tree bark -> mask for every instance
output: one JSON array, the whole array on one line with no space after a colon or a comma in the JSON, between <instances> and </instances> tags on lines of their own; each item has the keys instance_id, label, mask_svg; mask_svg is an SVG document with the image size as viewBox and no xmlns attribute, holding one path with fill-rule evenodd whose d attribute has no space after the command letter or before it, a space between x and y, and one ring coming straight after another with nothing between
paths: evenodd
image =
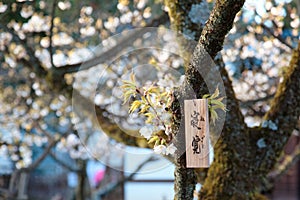
<instances>
[{"instance_id":1,"label":"tree bark","mask_svg":"<svg viewBox=\"0 0 300 200\"><path fill-rule=\"evenodd\" d=\"M182 92L188 93L189 84L185 84L186 88L184 86L183 91L177 90L177 92L174 92L174 102L172 103L173 121L173 127L172 127L175 137L174 139L177 150L174 161L175 167L174 175L175 179L174 188L174 199L177 200L185 199L186 200L192 200L194 196L195 185L197 180L195 170L193 169L186 168L185 140L184 130L178 128L181 126L179 125L184 123L181 113L183 113L183 103L184 99L189 98ZM168 13L170 18L171 24L172 29L181 34L185 37L188 36L193 36L193 40L199 38L204 25L193 23L188 15L191 10L192 5L196 5L202 2L202 0L192 0L186 1L166 0L165 3L168 9ZM181 47L185 46L185 41L188 39L181 39L182 35L180 35L177 41ZM190 52L181 50L181 54L186 58L191 58ZM202 77L197 72L198 77L202 81ZM190 64L186 61L185 65L187 66Z\"/></svg>"},{"instance_id":2,"label":"tree bark","mask_svg":"<svg viewBox=\"0 0 300 200\"><path fill-rule=\"evenodd\" d=\"M246 0L217 0L209 18L209 19L204 28L201 34L199 42L202 44L211 57L215 57L219 51L223 48L223 44L225 37L225 35L229 32L232 27L236 14L240 11L245 1Z\"/></svg>"},{"instance_id":3,"label":"tree bark","mask_svg":"<svg viewBox=\"0 0 300 200\"><path fill-rule=\"evenodd\" d=\"M79 160L78 163L78 165L80 169L77 173L78 181L78 183L76 189L75 199L78 200L86 200L90 199L91 194L89 182L87 175L86 169L87 163L87 161L83 160Z\"/></svg>"},{"instance_id":4,"label":"tree bark","mask_svg":"<svg viewBox=\"0 0 300 200\"><path fill-rule=\"evenodd\" d=\"M241 186L242 189L235 196L244 198L249 190L248 184L240 185L240 178L251 181L247 176L241 177L235 175L239 174L239 169L245 167L241 165L243 162L247 165L250 158L246 155L250 152L245 147L249 146L249 133L245 124L232 88L231 82L220 59L220 68L225 87L228 100L227 108L230 110L227 116L223 134L216 145L215 152L215 162L209 170L208 179L202 190L200 197L202 199L230 199L235 193L235 189ZM190 63L186 68L186 87L179 92L182 99L190 98L189 86L195 93L197 98L208 92L207 88L203 79L197 71L197 67L205 54L202 50L205 49L213 59L216 56L217 52L221 50L225 36L231 28L236 14L242 7L244 1L226 1L217 1L208 21L203 30L198 45L195 49ZM190 191L194 188L192 181L188 182L181 182L182 178L192 178L193 174L189 169L185 169L181 164L186 162L184 154L176 163L175 178L175 199L182 199L181 197L192 199L192 195ZM186 20L179 19L178 15L172 16L176 11L169 11L170 18L174 22L176 18L178 23L174 23L176 28L180 30L184 27L181 22ZM241 139L237 149L230 148L236 144L234 138L239 138ZM180 6L169 6L169 9L172 8L176 9L180 8L181 3L175 2ZM178 110L178 106L175 105L172 110ZM237 152L245 152L245 154L237 155ZM214 192L210 192L209 188L214 188ZM224 182L224 184L219 185L219 181ZM222 170L221 174L215 173ZM178 195L176 190L181 190ZM180 119L180 115L174 118ZM176 134L182 134L178 130ZM229 177L236 177L234 180ZM180 17L187 16L186 14ZM226 156L223 155L225 151ZM185 145L179 143L179 145ZM233 183L227 183L231 181Z\"/></svg>"}]
</instances>

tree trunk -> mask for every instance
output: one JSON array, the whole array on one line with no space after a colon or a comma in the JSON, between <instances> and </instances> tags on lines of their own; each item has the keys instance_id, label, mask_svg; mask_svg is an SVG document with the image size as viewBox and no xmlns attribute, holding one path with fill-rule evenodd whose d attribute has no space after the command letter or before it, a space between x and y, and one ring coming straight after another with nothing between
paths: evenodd
<instances>
[{"instance_id":1,"label":"tree trunk","mask_svg":"<svg viewBox=\"0 0 300 200\"><path fill-rule=\"evenodd\" d=\"M78 183L76 189L75 199L78 200L86 200L90 199L90 186L86 171L87 161L83 160L79 160L78 162L79 169L80 169L77 174L78 179Z\"/></svg>"}]
</instances>

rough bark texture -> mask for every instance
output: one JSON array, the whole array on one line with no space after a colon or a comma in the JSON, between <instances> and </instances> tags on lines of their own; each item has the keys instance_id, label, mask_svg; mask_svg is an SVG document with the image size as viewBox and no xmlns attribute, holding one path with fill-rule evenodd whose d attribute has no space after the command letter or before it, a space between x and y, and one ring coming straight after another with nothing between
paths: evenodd
<instances>
[{"instance_id":1,"label":"rough bark texture","mask_svg":"<svg viewBox=\"0 0 300 200\"><path fill-rule=\"evenodd\" d=\"M217 0L208 21L205 26L201 34L200 38L200 42L205 48L209 54L214 58L221 49L222 49L225 36L230 30L232 27L235 16L239 12L245 1L243 0Z\"/></svg>"},{"instance_id":2,"label":"rough bark texture","mask_svg":"<svg viewBox=\"0 0 300 200\"><path fill-rule=\"evenodd\" d=\"M226 2L217 1L214 9L202 32L202 38L209 37L210 41L220 44L218 48L214 47L212 52L211 45L213 43L202 42L201 39L194 51L191 62L186 68L186 77L185 86L178 93L177 98L182 103L184 99L195 98L201 98L202 95L208 93L208 90L202 76L200 74L197 69L204 60L209 60L207 52L213 58L222 47L225 36L231 28L235 15L240 9L243 4L241 0L237 6L235 1L233 9L232 2ZM229 99L228 105L227 105L230 111L227 116L226 132L230 135L233 131L236 135L241 135L245 129L245 125L243 121L243 117L239 109L238 103L236 99L227 73L224 69L223 63L221 57L217 61L220 69L226 90L226 94ZM188 187L180 178L185 176L185 174L189 174L189 180L193 175L187 172L191 169L185 169L182 165L185 161L185 156L181 149L178 154L182 155L176 163L181 164L181 168L176 167L175 174L175 199L182 199L176 194L185 192L184 198L192 199L191 193L183 187ZM220 168L226 170L236 167L231 163L229 158L222 159L223 155L221 155L223 151L227 151L231 155L235 153L226 144L235 143L232 139L237 136L233 136L231 137L227 137L226 141L221 139L217 145L220 156L216 154L217 159L216 159L215 163L219 163L211 167L216 169L208 171L218 171ZM188 21L187 15L190 10L183 10L183 15L176 15L176 9L182 5L181 1L168 1L168 5L173 4L173 6L168 6L175 9L173 11L169 10L169 14L175 30L182 32L185 27L182 22ZM208 30L218 28L224 31L218 31L217 37L212 34L208 36ZM235 185L227 185L231 188L226 189L229 195L233 194L230 190L235 188L239 183L239 181L235 181ZM249 135L245 134L244 142L241 142L240 148L243 153L243 147L249 143L246 138ZM226 185L227 176L217 176L218 180L223 179ZM223 200L224 191L220 191L218 198ZM193 170L199 174L203 174L203 170ZM209 174L210 178L215 179L214 173ZM194 183L190 181L190 189L194 189L193 185ZM174 119L180 119L182 111ZM177 137L184 134L179 130ZM179 110L175 103L173 110ZM231 176L236 172L233 171L227 175ZM189 1L184 1L184 4L193 3ZM216 187L219 187L218 182L214 182ZM240 160L240 156L237 156L236 160ZM210 73L205 71L203 74L208 74ZM185 146L181 142L177 144ZM202 69L204 70L214 70L212 69ZM240 191L242 193L247 189ZM227 15L223 13L227 11ZM192 32L198 30L190 30ZM235 123L235 127L231 125ZM185 123L182 120L181 123ZM225 145L223 147L223 141ZM181 141L185 140L179 139Z\"/></svg>"},{"instance_id":3,"label":"rough bark texture","mask_svg":"<svg viewBox=\"0 0 300 200\"><path fill-rule=\"evenodd\" d=\"M261 196L257 196L256 191L258 183L262 181L275 164L286 142L292 131L296 126L300 112L300 100L298 94L300 81L299 77L300 73L300 64L299 59L300 51L299 47L294 53L288 71L284 77L284 81L280 84L271 108L266 116L266 120L271 120L277 124L279 130L273 130L267 127L265 128L260 127L251 129L244 127L236 128L239 126L229 122L234 119L226 119L230 126L225 126L222 137L215 147L215 160L209 171L207 178L200 195L200 199L253 199L264 198ZM263 138L267 146L264 148L259 148L257 141Z\"/></svg>"},{"instance_id":4,"label":"rough bark texture","mask_svg":"<svg viewBox=\"0 0 300 200\"><path fill-rule=\"evenodd\" d=\"M257 131L253 134L259 138L256 139L264 139L264 140L268 148L258 149L260 155L259 160L260 162L255 165L261 171L259 172L265 175L268 171L269 172L276 162L293 130L297 127L299 119L300 113L300 97L299 93L300 77L300 42L297 49L293 52L289 67L287 68L286 72L283 77L283 82L279 86L276 93L274 100L272 101L270 110L266 113L265 120L270 120L276 124L277 129L272 129L269 127L260 127L252 131Z\"/></svg>"},{"instance_id":5,"label":"rough bark texture","mask_svg":"<svg viewBox=\"0 0 300 200\"><path fill-rule=\"evenodd\" d=\"M184 167L177 165L175 167L175 171L174 173L176 181L175 180L174 186L175 190L175 194L174 199L177 200L186 200L193 199L194 189L195 189L196 179L194 171L194 169L188 169Z\"/></svg>"},{"instance_id":6,"label":"rough bark texture","mask_svg":"<svg viewBox=\"0 0 300 200\"><path fill-rule=\"evenodd\" d=\"M184 124L183 117L181 116L183 105L183 100L189 98L194 98L190 94L188 98L190 86L189 84L185 84L181 91L174 92L174 101L172 105L172 110L174 115L173 120L173 129L175 137L175 144L178 149L174 160L175 166L175 173L174 171L175 181L174 188L175 194L174 199L177 200L183 199L188 200L192 200L193 198L194 191L197 178L196 177L195 170L186 168L185 139L184 131L180 125L180 124ZM188 31L192 35L193 35L198 39L202 30L202 25L193 23L188 16L188 12L189 13L193 4L198 4L202 2L201 0L193 0L185 1L169 0L171 1L166 0L165 4L168 8L168 15L169 13L172 28L177 32L185 35ZM179 37L177 42L182 46L186 45L185 43L186 39L182 39ZM185 58L189 58L190 56L188 51L181 50ZM196 77L202 81L202 77L197 73ZM190 63L186 63L187 66ZM206 88L205 86L200 88Z\"/></svg>"},{"instance_id":7,"label":"rough bark texture","mask_svg":"<svg viewBox=\"0 0 300 200\"><path fill-rule=\"evenodd\" d=\"M278 126L278 130L271 130L267 128L258 127L250 130L245 124L232 88L231 82L220 60L222 78L226 89L228 114L226 116L226 120L222 135L215 147L215 159L208 172L208 174L199 196L200 199L257 199L264 198L256 194L256 186L273 166L298 118L299 115L300 101L298 93L299 81L299 49L294 54L289 71L285 76L285 80L279 88L278 93L266 118L275 122ZM242 7L244 1L230 0L217 0L209 19L202 32L199 43L213 58L222 48L223 42L226 35L231 28L236 14ZM175 184L175 199L192 199L195 182L195 170L185 169L185 159L184 155L176 157ZM180 1L165 1L168 7L171 20L176 29L181 30L184 28L194 29L195 25L189 26L185 18L194 1ZM191 86L196 93L198 97L207 92L205 85L195 69L195 65L202 54L196 51L193 56L193 62L187 67L186 71L187 77L186 84ZM180 110L179 108L184 92L180 91L177 95L177 100L173 104L174 124L175 130L178 134L177 143L180 144L185 140L180 140L182 131L176 129L181 121ZM263 137L268 148L258 148L257 141Z\"/></svg>"},{"instance_id":8,"label":"rough bark texture","mask_svg":"<svg viewBox=\"0 0 300 200\"><path fill-rule=\"evenodd\" d=\"M289 69L284 77L284 81L279 88L270 110L266 116L266 120L272 120L278 127L277 131L266 128L259 128L249 129L244 123L243 117L239 109L237 101L229 79L227 73L222 65L222 61L220 62L222 76L226 91L228 112L226 116L226 121L222 135L215 147L215 161L209 170L208 175L199 197L201 199L253 199L264 198L255 194L257 183L261 181L275 164L282 149L290 134L296 125L300 111L299 98L297 94L299 85L299 48L294 53ZM203 31L199 42L213 58L218 51L222 49L223 42L226 34L231 28L235 15L240 9L244 1L217 1L209 19ZM186 84L191 86L199 98L206 90L203 80L195 68L197 62L201 57L200 47L194 51L193 59L186 72L187 76ZM182 19L186 14L180 18L179 14L172 17L176 29L182 28ZM259 139L264 139L268 148L258 148L257 143ZM187 173L178 169L176 170L182 174ZM169 15L175 14L170 11ZM174 10L178 7L173 6ZM180 118L180 114L176 118ZM174 21L176 18L178 22Z\"/></svg>"}]
</instances>

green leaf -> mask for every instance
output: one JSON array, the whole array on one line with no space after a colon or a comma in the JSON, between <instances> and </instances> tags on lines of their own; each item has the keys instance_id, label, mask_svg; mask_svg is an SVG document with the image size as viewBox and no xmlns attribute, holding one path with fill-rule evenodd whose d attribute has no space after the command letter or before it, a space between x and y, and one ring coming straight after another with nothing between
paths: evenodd
<instances>
[{"instance_id":1,"label":"green leaf","mask_svg":"<svg viewBox=\"0 0 300 200\"><path fill-rule=\"evenodd\" d=\"M147 112L150 107L151 106L145 105L141 108L141 109L139 113L143 113Z\"/></svg>"},{"instance_id":2,"label":"green leaf","mask_svg":"<svg viewBox=\"0 0 300 200\"><path fill-rule=\"evenodd\" d=\"M210 109L211 117L213 124L215 124L215 122L218 118L218 114L217 113L214 109Z\"/></svg>"},{"instance_id":3,"label":"green leaf","mask_svg":"<svg viewBox=\"0 0 300 200\"><path fill-rule=\"evenodd\" d=\"M216 105L212 106L212 108L213 110L220 109L224 111L226 111L226 110L225 106L217 105Z\"/></svg>"},{"instance_id":4,"label":"green leaf","mask_svg":"<svg viewBox=\"0 0 300 200\"><path fill-rule=\"evenodd\" d=\"M153 136L148 142L148 144L152 143L157 142L157 140L160 138L157 136Z\"/></svg>"},{"instance_id":5,"label":"green leaf","mask_svg":"<svg viewBox=\"0 0 300 200\"><path fill-rule=\"evenodd\" d=\"M147 104L147 101L145 97L143 96L141 96L141 99L144 104Z\"/></svg>"},{"instance_id":6,"label":"green leaf","mask_svg":"<svg viewBox=\"0 0 300 200\"><path fill-rule=\"evenodd\" d=\"M138 100L135 100L131 105L130 110L129 108L129 113L131 113L140 107L142 103Z\"/></svg>"},{"instance_id":7,"label":"green leaf","mask_svg":"<svg viewBox=\"0 0 300 200\"><path fill-rule=\"evenodd\" d=\"M130 79L132 82L133 83L137 82L136 81L135 78L135 74L132 72L130 75Z\"/></svg>"},{"instance_id":8,"label":"green leaf","mask_svg":"<svg viewBox=\"0 0 300 200\"><path fill-rule=\"evenodd\" d=\"M147 124L151 123L155 116L153 115L155 114L150 113L146 113L144 114L147 118L148 119L144 122L147 123L149 123Z\"/></svg>"},{"instance_id":9,"label":"green leaf","mask_svg":"<svg viewBox=\"0 0 300 200\"><path fill-rule=\"evenodd\" d=\"M209 95L211 94L206 94L201 97L204 99L205 99L211 96Z\"/></svg>"},{"instance_id":10,"label":"green leaf","mask_svg":"<svg viewBox=\"0 0 300 200\"><path fill-rule=\"evenodd\" d=\"M121 87L125 86L123 85L127 86L128 85L132 86L136 85L132 82L127 80L122 80L123 84L124 83Z\"/></svg>"},{"instance_id":11,"label":"green leaf","mask_svg":"<svg viewBox=\"0 0 300 200\"><path fill-rule=\"evenodd\" d=\"M219 91L218 86L215 91L211 96L211 97L209 98L214 99L219 96Z\"/></svg>"},{"instance_id":12,"label":"green leaf","mask_svg":"<svg viewBox=\"0 0 300 200\"><path fill-rule=\"evenodd\" d=\"M222 100L226 97L221 97L215 100L219 101L224 101Z\"/></svg>"},{"instance_id":13,"label":"green leaf","mask_svg":"<svg viewBox=\"0 0 300 200\"><path fill-rule=\"evenodd\" d=\"M123 104L124 104L128 101L131 96L133 92L130 90L129 90L123 94Z\"/></svg>"},{"instance_id":14,"label":"green leaf","mask_svg":"<svg viewBox=\"0 0 300 200\"><path fill-rule=\"evenodd\" d=\"M151 86L145 91L148 93L153 93L158 94L160 92L158 87L152 86Z\"/></svg>"},{"instance_id":15,"label":"green leaf","mask_svg":"<svg viewBox=\"0 0 300 200\"><path fill-rule=\"evenodd\" d=\"M151 107L152 104L153 106L153 103L151 99L151 96L148 94L147 93L146 97Z\"/></svg>"},{"instance_id":16,"label":"green leaf","mask_svg":"<svg viewBox=\"0 0 300 200\"><path fill-rule=\"evenodd\" d=\"M157 140L156 141L154 146L158 146L160 144L160 140L159 139Z\"/></svg>"},{"instance_id":17,"label":"green leaf","mask_svg":"<svg viewBox=\"0 0 300 200\"><path fill-rule=\"evenodd\" d=\"M219 108L223 110L226 110L225 105L220 101L213 99L211 100L211 104L215 105L211 108ZM216 105L218 106L215 106Z\"/></svg>"}]
</instances>

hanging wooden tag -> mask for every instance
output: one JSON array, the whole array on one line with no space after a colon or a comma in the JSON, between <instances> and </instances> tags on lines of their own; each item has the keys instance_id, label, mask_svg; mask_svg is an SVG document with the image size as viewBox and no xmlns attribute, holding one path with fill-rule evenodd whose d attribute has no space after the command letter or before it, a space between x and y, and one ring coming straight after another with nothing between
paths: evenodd
<instances>
[{"instance_id":1,"label":"hanging wooden tag","mask_svg":"<svg viewBox=\"0 0 300 200\"><path fill-rule=\"evenodd\" d=\"M208 104L207 99L195 99L193 100L185 100L184 103L185 128L186 152L186 168L205 168L209 167L209 125L208 108Z\"/></svg>"}]
</instances>

